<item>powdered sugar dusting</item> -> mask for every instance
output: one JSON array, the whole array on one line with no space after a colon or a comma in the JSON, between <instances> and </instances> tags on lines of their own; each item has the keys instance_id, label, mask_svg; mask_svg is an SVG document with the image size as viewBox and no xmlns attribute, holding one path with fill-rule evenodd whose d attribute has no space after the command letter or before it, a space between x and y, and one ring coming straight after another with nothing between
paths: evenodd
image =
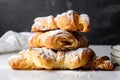
<instances>
[{"instance_id":1,"label":"powdered sugar dusting","mask_svg":"<svg viewBox=\"0 0 120 80\"><path fill-rule=\"evenodd\" d=\"M107 60L103 62L110 64L108 65L113 66L113 62L112 64L111 60Z\"/></svg>"},{"instance_id":2,"label":"powdered sugar dusting","mask_svg":"<svg viewBox=\"0 0 120 80\"><path fill-rule=\"evenodd\" d=\"M109 64L110 67L113 67L113 65L111 61L112 60L107 60L103 62ZM105 65L101 64L96 67L100 68L103 68L104 66Z\"/></svg>"},{"instance_id":3,"label":"powdered sugar dusting","mask_svg":"<svg viewBox=\"0 0 120 80\"><path fill-rule=\"evenodd\" d=\"M52 21L54 17L51 15L47 17L46 17L48 21L48 22L52 22Z\"/></svg>"},{"instance_id":4,"label":"powdered sugar dusting","mask_svg":"<svg viewBox=\"0 0 120 80\"><path fill-rule=\"evenodd\" d=\"M89 20L90 22L89 17L87 14L81 14L80 17L82 20L87 21L85 22L89 25L90 24Z\"/></svg>"},{"instance_id":5,"label":"powdered sugar dusting","mask_svg":"<svg viewBox=\"0 0 120 80\"><path fill-rule=\"evenodd\" d=\"M49 31L48 34L49 32L49 36L57 35L58 33L58 35L61 34L70 34L70 33L64 30L52 30L54 31ZM47 33L47 32L46 32L46 33Z\"/></svg>"},{"instance_id":6,"label":"powdered sugar dusting","mask_svg":"<svg viewBox=\"0 0 120 80\"><path fill-rule=\"evenodd\" d=\"M51 15L43 17L38 17L34 19L34 23L35 22L46 20L52 20L50 19L55 18Z\"/></svg>"},{"instance_id":7,"label":"powdered sugar dusting","mask_svg":"<svg viewBox=\"0 0 120 80\"><path fill-rule=\"evenodd\" d=\"M63 14L59 14L55 17L57 18L58 17L67 16L68 15L71 20L73 17L71 17L72 15L71 16L68 14L73 14L74 11L72 10L70 10L66 12L61 13Z\"/></svg>"},{"instance_id":8,"label":"powdered sugar dusting","mask_svg":"<svg viewBox=\"0 0 120 80\"><path fill-rule=\"evenodd\" d=\"M38 55L46 56L46 57L51 59L55 58L54 55L55 57L55 52L50 49L48 49L44 47L40 48L35 48L33 49L38 51Z\"/></svg>"},{"instance_id":9,"label":"powdered sugar dusting","mask_svg":"<svg viewBox=\"0 0 120 80\"><path fill-rule=\"evenodd\" d=\"M20 55L12 55L14 56L10 56L8 59L8 61L12 59L19 59L20 57Z\"/></svg>"},{"instance_id":10,"label":"powdered sugar dusting","mask_svg":"<svg viewBox=\"0 0 120 80\"><path fill-rule=\"evenodd\" d=\"M72 59L71 61L76 61L76 58L77 60L80 55L81 57L81 55L86 48L78 48L78 49L65 52L68 53L64 55L67 55L64 57Z\"/></svg>"},{"instance_id":11,"label":"powdered sugar dusting","mask_svg":"<svg viewBox=\"0 0 120 80\"><path fill-rule=\"evenodd\" d=\"M50 15L51 16L42 17L38 17L33 21L35 22L32 27L32 28L36 27L38 29L43 30L47 30L48 28L46 27L49 27L52 22L53 24L54 18L54 16Z\"/></svg>"}]
</instances>

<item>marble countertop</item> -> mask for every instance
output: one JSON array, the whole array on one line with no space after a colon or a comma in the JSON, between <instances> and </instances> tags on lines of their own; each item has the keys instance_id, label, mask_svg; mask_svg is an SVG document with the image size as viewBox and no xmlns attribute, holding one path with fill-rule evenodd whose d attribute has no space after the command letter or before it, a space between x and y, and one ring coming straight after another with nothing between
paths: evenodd
<instances>
[{"instance_id":1,"label":"marble countertop","mask_svg":"<svg viewBox=\"0 0 120 80\"><path fill-rule=\"evenodd\" d=\"M119 67L113 71L89 71L73 70L53 70L55 71L51 70L25 70L27 71L23 70L14 70L9 67L7 63L7 61L8 57L12 55L17 54L17 53L7 53L3 54L0 54L0 80L114 80L112 79L116 80L120 80L120 71ZM103 56L105 55L110 57L111 49L111 45L91 45L90 48L94 50L97 55Z\"/></svg>"}]
</instances>

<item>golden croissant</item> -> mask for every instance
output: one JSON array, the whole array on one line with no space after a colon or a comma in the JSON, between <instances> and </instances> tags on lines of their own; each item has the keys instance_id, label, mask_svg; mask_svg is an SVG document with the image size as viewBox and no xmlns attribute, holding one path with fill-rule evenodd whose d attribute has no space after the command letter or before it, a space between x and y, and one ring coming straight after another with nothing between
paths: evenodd
<instances>
[{"instance_id":1,"label":"golden croissant","mask_svg":"<svg viewBox=\"0 0 120 80\"><path fill-rule=\"evenodd\" d=\"M95 55L93 51L91 49L85 48L80 48L75 50L69 51L60 51L54 52L53 50L45 48L45 47L41 48L36 48L24 50L18 53L20 54L16 56L11 56L8 61L9 64L12 68L17 69L75 69L80 67L86 64L87 64L87 63L90 59L92 57Z\"/></svg>"},{"instance_id":2,"label":"golden croissant","mask_svg":"<svg viewBox=\"0 0 120 80\"><path fill-rule=\"evenodd\" d=\"M55 17L51 15L46 17L39 17L35 18L34 23L32 26L31 31L34 32L45 31L47 30L60 29L72 31L88 32L90 31L90 20L88 15L86 14L82 14L80 15L76 12L72 10L70 10L61 14L59 14Z\"/></svg>"},{"instance_id":3,"label":"golden croissant","mask_svg":"<svg viewBox=\"0 0 120 80\"><path fill-rule=\"evenodd\" d=\"M109 58L110 57L104 56L95 56L92 58L91 59L86 65L82 66L83 69L94 69L92 70L96 69L101 70L99 69L106 70L113 70L115 66L114 63L111 62Z\"/></svg>"},{"instance_id":4,"label":"golden croissant","mask_svg":"<svg viewBox=\"0 0 120 80\"><path fill-rule=\"evenodd\" d=\"M99 59L95 58L97 59L91 59L95 57L95 53L89 48L79 48L75 50L67 51L58 51L56 52L50 49L48 49L44 47L43 48L39 48L27 49L20 52L19 53L19 54L15 56L16 55L14 55L10 57L9 56L8 62L11 67L11 68L15 69L24 70L41 69L76 69L80 68L87 69L95 69L108 70L112 70L113 68L113 64L111 62L107 62L108 59L105 58L105 60L103 57ZM106 59L106 63L105 61Z\"/></svg>"},{"instance_id":5,"label":"golden croissant","mask_svg":"<svg viewBox=\"0 0 120 80\"><path fill-rule=\"evenodd\" d=\"M35 47L33 48L38 47L44 47L56 50L68 50L75 49L79 47L88 47L88 41L82 34L75 32L70 32L63 30L51 30L53 31L42 32L38 32L33 34L28 41L30 47Z\"/></svg>"}]
</instances>

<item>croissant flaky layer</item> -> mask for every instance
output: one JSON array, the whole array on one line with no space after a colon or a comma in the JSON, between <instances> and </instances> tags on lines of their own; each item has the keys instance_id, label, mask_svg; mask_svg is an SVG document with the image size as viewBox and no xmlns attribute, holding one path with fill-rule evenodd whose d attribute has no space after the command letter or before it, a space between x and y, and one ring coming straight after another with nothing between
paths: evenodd
<instances>
[{"instance_id":1,"label":"croissant flaky layer","mask_svg":"<svg viewBox=\"0 0 120 80\"><path fill-rule=\"evenodd\" d=\"M109 60L108 62L108 58L104 57L97 58L94 56L96 56L94 52L92 52L94 51L88 48L79 48L75 50L67 51L60 51L54 52L53 50L49 49L42 47L44 48L39 48L27 49L20 52L19 53L19 54L15 56L16 55L11 56L8 60L9 65L14 69L25 70L42 69L76 69L80 68L85 69L96 69L107 70L111 70L113 69L113 65Z\"/></svg>"},{"instance_id":2,"label":"croissant flaky layer","mask_svg":"<svg viewBox=\"0 0 120 80\"><path fill-rule=\"evenodd\" d=\"M75 69L85 65L91 58L91 57L95 56L95 54L91 49L85 48L79 48L75 50L67 51L60 51L54 52L53 50L49 49L42 47L44 48L36 48L24 50L20 52L19 51L19 55L10 57L8 61L10 66L15 69Z\"/></svg>"},{"instance_id":3,"label":"croissant flaky layer","mask_svg":"<svg viewBox=\"0 0 120 80\"><path fill-rule=\"evenodd\" d=\"M102 57L98 56L95 56L92 58L91 59L84 67L83 65L83 69L96 69L101 70L99 69L106 70L113 70L115 65L110 61L109 57L105 56L100 56Z\"/></svg>"},{"instance_id":4,"label":"croissant flaky layer","mask_svg":"<svg viewBox=\"0 0 120 80\"><path fill-rule=\"evenodd\" d=\"M75 32L70 32L63 30L51 30L53 31L42 32L38 32L33 34L33 36L31 36L28 42L30 47L44 47L56 50L68 50L75 49L79 47L88 47L88 42L87 38L82 35L82 34Z\"/></svg>"},{"instance_id":5,"label":"croissant flaky layer","mask_svg":"<svg viewBox=\"0 0 120 80\"><path fill-rule=\"evenodd\" d=\"M90 31L90 20L88 15L86 14L82 14L80 15L76 12L72 10L70 10L61 14L59 14L55 17L51 15L46 17L39 17L35 18L34 23L32 26L31 31L34 32L45 31L47 30L60 29L72 31L88 32Z\"/></svg>"}]
</instances>

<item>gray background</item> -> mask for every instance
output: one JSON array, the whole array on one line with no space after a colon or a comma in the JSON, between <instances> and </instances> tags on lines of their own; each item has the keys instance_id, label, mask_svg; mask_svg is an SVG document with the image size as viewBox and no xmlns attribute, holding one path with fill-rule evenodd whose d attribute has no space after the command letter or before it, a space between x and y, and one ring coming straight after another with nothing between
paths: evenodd
<instances>
[{"instance_id":1,"label":"gray background","mask_svg":"<svg viewBox=\"0 0 120 80\"><path fill-rule=\"evenodd\" d=\"M72 9L80 13L86 13L90 16L91 20L91 30L89 33L85 33L85 37L86 35L90 43L91 44L116 44L120 43L120 28L119 30L120 24L120 0L0 0L0 36L2 36L6 31L11 30L18 32L26 31L30 31L31 26L33 23L34 18L38 17L39 16L45 16L52 15L56 16L59 13L65 12L66 11Z\"/></svg>"}]
</instances>

